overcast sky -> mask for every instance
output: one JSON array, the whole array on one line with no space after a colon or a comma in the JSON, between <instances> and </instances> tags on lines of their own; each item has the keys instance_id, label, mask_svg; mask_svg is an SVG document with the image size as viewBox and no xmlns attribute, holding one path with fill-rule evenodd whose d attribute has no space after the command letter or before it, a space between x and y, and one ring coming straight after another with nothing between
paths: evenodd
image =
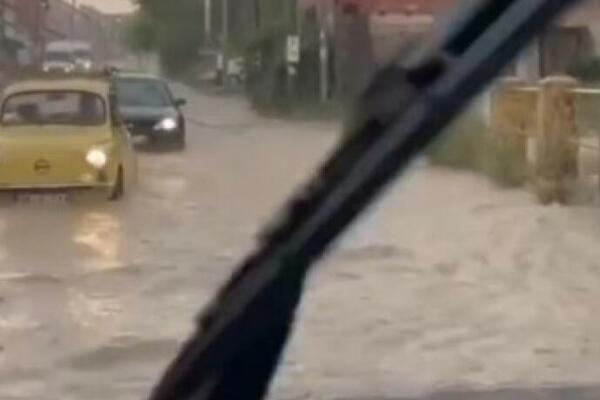
<instances>
[{"instance_id":1,"label":"overcast sky","mask_svg":"<svg viewBox=\"0 0 600 400\"><path fill-rule=\"evenodd\" d=\"M106 12L115 13L127 12L133 10L132 4L130 0L76 0L80 4L86 4L94 6L99 9Z\"/></svg>"}]
</instances>

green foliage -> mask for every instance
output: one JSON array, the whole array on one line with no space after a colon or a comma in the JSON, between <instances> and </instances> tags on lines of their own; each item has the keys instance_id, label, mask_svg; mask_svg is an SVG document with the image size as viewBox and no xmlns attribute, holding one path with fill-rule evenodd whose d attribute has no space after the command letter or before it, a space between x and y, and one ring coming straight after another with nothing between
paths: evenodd
<instances>
[{"instance_id":1,"label":"green foliage","mask_svg":"<svg viewBox=\"0 0 600 400\"><path fill-rule=\"evenodd\" d=\"M528 167L515 150L491 137L481 117L473 114L467 114L455 122L449 129L445 137L431 147L429 151L429 155L432 162L438 165L484 173L494 180L499 185L505 187L518 187L523 185L528 177Z\"/></svg>"},{"instance_id":2,"label":"green foliage","mask_svg":"<svg viewBox=\"0 0 600 400\"><path fill-rule=\"evenodd\" d=\"M568 74L582 81L587 82L600 82L600 57L593 57L591 58L587 58L576 61L569 69Z\"/></svg>"},{"instance_id":3,"label":"green foliage","mask_svg":"<svg viewBox=\"0 0 600 400\"><path fill-rule=\"evenodd\" d=\"M125 32L125 41L128 47L137 53L150 52L156 50L156 46L157 40L152 21L146 13L140 10L131 21Z\"/></svg>"},{"instance_id":4,"label":"green foliage","mask_svg":"<svg viewBox=\"0 0 600 400\"><path fill-rule=\"evenodd\" d=\"M201 2L197 0L138 0L139 13L130 31L128 43L135 50L156 50L159 54L162 66L166 73L173 75L180 75L184 73L194 65L201 40L203 16L203 8Z\"/></svg>"}]
</instances>

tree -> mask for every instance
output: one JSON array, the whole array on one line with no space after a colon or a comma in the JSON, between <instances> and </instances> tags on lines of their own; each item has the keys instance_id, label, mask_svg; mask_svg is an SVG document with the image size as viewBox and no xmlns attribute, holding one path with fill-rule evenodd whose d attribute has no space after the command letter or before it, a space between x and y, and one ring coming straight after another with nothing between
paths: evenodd
<instances>
[{"instance_id":1,"label":"tree","mask_svg":"<svg viewBox=\"0 0 600 400\"><path fill-rule=\"evenodd\" d=\"M203 29L203 8L201 2L197 0L136 0L139 7L138 14L129 30L128 43L133 50L157 50L163 68L166 73L172 75L182 75L194 66L201 42Z\"/></svg>"},{"instance_id":2,"label":"tree","mask_svg":"<svg viewBox=\"0 0 600 400\"><path fill-rule=\"evenodd\" d=\"M157 49L157 40L153 25L152 19L143 11L139 11L131 21L125 32L125 41L128 47L137 53L142 53L154 51Z\"/></svg>"}]
</instances>

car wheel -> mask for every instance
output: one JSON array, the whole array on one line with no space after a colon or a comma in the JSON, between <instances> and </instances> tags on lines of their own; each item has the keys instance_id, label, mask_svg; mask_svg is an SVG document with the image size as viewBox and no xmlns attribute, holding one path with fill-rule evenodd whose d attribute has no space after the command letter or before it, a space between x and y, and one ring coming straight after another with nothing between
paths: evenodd
<instances>
[{"instance_id":1,"label":"car wheel","mask_svg":"<svg viewBox=\"0 0 600 400\"><path fill-rule=\"evenodd\" d=\"M125 191L124 190L124 175L122 167L120 167L117 173L117 176L114 184L110 191L108 199L111 201L116 201L120 200L123 196Z\"/></svg>"}]
</instances>

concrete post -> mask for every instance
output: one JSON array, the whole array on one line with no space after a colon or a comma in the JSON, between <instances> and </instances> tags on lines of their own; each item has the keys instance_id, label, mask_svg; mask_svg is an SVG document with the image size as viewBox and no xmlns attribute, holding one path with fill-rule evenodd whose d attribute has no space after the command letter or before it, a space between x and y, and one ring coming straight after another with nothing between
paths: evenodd
<instances>
[{"instance_id":1,"label":"concrete post","mask_svg":"<svg viewBox=\"0 0 600 400\"><path fill-rule=\"evenodd\" d=\"M518 78L506 78L498 83L492 92L490 104L490 124L491 130L494 136L493 139L497 145L501 146L517 157L516 161L526 165L528 161L528 143L529 139L527 135L533 130L534 120L532 117L532 111L535 107L535 101L536 93L524 91L519 89L524 87L524 81Z\"/></svg>"},{"instance_id":2,"label":"concrete post","mask_svg":"<svg viewBox=\"0 0 600 400\"><path fill-rule=\"evenodd\" d=\"M578 153L576 115L576 93L572 90L577 87L577 81L569 77L550 77L541 81L540 94L538 105L538 134L536 180L536 190L538 197L543 204L558 201L563 203L567 201L570 184L577 178Z\"/></svg>"}]
</instances>

